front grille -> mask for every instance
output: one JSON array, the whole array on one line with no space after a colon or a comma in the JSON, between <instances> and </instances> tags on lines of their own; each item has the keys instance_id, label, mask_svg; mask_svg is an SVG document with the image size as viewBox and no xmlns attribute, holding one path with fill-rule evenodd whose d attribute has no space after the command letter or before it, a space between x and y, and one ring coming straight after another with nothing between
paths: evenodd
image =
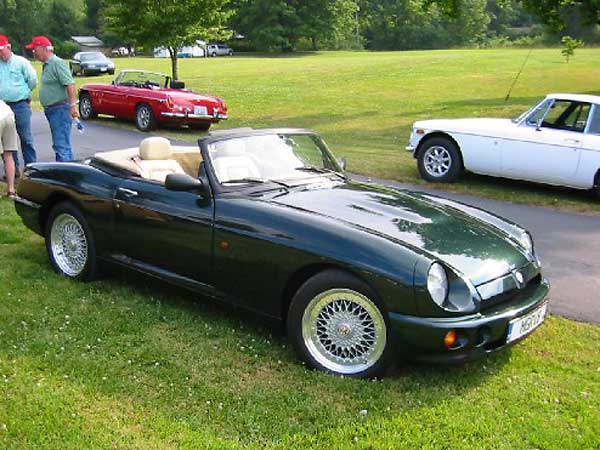
<instances>
[{"instance_id":1,"label":"front grille","mask_svg":"<svg viewBox=\"0 0 600 450\"><path fill-rule=\"evenodd\" d=\"M526 285L521 288L514 288L481 301L480 310L483 311L499 304L509 302L515 299L531 294L540 284L542 280L542 276L539 272L535 277L528 281Z\"/></svg>"}]
</instances>

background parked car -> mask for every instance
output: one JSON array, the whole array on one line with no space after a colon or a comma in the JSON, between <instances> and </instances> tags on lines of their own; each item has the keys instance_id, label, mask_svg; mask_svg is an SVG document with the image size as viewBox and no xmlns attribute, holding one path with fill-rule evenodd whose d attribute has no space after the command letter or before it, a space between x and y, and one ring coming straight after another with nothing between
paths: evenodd
<instances>
[{"instance_id":1,"label":"background parked car","mask_svg":"<svg viewBox=\"0 0 600 450\"><path fill-rule=\"evenodd\" d=\"M204 131L208 130L212 124L227 119L227 106L221 98L206 94L201 94L185 89L184 81L174 80L163 74L139 70L122 70L112 83L85 83L79 89L79 113L83 120L93 119L97 114L105 114L134 120L138 129L142 131L149 131L161 124L171 124L186 125Z\"/></svg>"},{"instance_id":2,"label":"background parked car","mask_svg":"<svg viewBox=\"0 0 600 450\"><path fill-rule=\"evenodd\" d=\"M207 46L207 55L211 57L222 56L233 56L233 49L232 49L228 46L224 44L211 44Z\"/></svg>"},{"instance_id":3,"label":"background parked car","mask_svg":"<svg viewBox=\"0 0 600 450\"><path fill-rule=\"evenodd\" d=\"M115 64L101 52L79 52L74 55L69 64L72 74L75 75L79 74L83 76L94 74L98 74L107 73L112 75L115 71Z\"/></svg>"},{"instance_id":4,"label":"background parked car","mask_svg":"<svg viewBox=\"0 0 600 450\"><path fill-rule=\"evenodd\" d=\"M425 180L437 182L453 182L465 169L476 173L564 186L580 189L594 189L600 193L600 96L569 94L551 94L515 119L492 119L488 118L435 120L418 121L414 124L407 150L412 152L417 160L420 174Z\"/></svg>"}]
</instances>

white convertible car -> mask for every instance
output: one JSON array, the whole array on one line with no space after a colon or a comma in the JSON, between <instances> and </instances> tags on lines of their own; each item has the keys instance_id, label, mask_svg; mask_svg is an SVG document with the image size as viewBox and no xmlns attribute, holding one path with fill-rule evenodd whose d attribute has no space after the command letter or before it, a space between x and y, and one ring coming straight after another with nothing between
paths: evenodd
<instances>
[{"instance_id":1,"label":"white convertible car","mask_svg":"<svg viewBox=\"0 0 600 450\"><path fill-rule=\"evenodd\" d=\"M579 189L595 189L600 192L600 96L568 94L551 94L528 111L513 119L456 119L419 121L414 123L407 150L417 159L419 172L424 179L435 182L451 182L457 179L464 169L475 173L566 186Z\"/></svg>"}]
</instances>

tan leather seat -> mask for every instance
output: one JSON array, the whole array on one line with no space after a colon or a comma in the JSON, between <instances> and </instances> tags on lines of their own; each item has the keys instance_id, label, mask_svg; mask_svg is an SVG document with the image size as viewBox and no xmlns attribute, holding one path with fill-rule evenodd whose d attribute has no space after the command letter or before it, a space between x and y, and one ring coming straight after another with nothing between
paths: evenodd
<instances>
[{"instance_id":1,"label":"tan leather seat","mask_svg":"<svg viewBox=\"0 0 600 450\"><path fill-rule=\"evenodd\" d=\"M171 146L168 139L161 137L150 137L145 139L140 143L139 152L140 160L136 162L140 168L142 177L148 179L164 183L167 175L174 173L185 174L184 170L177 161L173 159Z\"/></svg>"},{"instance_id":2,"label":"tan leather seat","mask_svg":"<svg viewBox=\"0 0 600 450\"><path fill-rule=\"evenodd\" d=\"M260 171L250 156L246 153L245 144L242 139L233 139L224 142L219 146L217 151L213 160L213 165L218 178L221 183L229 181L247 178L261 178Z\"/></svg>"}]
</instances>

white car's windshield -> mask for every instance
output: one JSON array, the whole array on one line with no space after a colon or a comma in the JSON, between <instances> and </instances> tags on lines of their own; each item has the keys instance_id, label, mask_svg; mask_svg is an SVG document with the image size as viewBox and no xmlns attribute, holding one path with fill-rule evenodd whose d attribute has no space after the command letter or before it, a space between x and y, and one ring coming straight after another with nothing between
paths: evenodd
<instances>
[{"instance_id":1,"label":"white car's windshield","mask_svg":"<svg viewBox=\"0 0 600 450\"><path fill-rule=\"evenodd\" d=\"M209 148L211 162L219 182L223 184L246 183L260 183L270 181L297 181L317 176L327 176L331 174L341 175L341 169L328 151L324 143L317 136L308 134L273 134L235 138L213 143Z\"/></svg>"},{"instance_id":2,"label":"white car's windshield","mask_svg":"<svg viewBox=\"0 0 600 450\"><path fill-rule=\"evenodd\" d=\"M518 123L522 122L525 118L529 116L533 117L534 116L538 116L541 112L543 116L543 112L547 109L549 103L549 99L544 99L536 104L535 106L524 112L517 117L511 120L514 123ZM530 123L533 119L529 118L528 123Z\"/></svg>"}]
</instances>

